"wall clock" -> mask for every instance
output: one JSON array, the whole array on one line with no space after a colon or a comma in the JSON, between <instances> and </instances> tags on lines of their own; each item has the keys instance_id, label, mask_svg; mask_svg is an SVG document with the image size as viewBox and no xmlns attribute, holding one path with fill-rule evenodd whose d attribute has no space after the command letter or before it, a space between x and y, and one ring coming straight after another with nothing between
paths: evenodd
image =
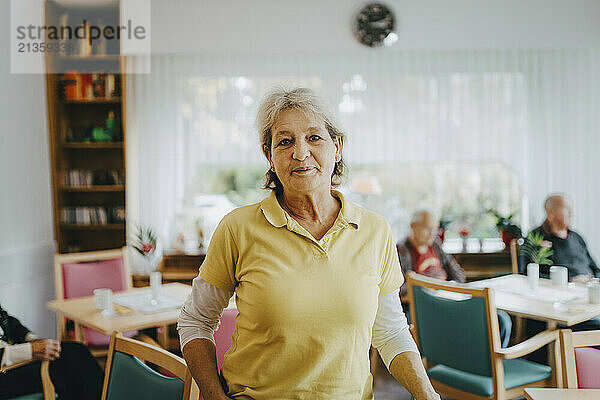
<instances>
[{"instance_id":1,"label":"wall clock","mask_svg":"<svg viewBox=\"0 0 600 400\"><path fill-rule=\"evenodd\" d=\"M370 3L361 8L356 18L354 29L355 36L359 42L367 46L372 47L389 46L397 40L397 34L395 33L396 23L393 12L386 6L380 3Z\"/></svg>"}]
</instances>

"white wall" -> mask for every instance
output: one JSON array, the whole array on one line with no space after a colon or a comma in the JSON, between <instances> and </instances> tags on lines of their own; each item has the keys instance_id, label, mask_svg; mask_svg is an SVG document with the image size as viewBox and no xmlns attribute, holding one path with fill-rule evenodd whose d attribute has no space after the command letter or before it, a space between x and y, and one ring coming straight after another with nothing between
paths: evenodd
<instances>
[{"instance_id":1,"label":"white wall","mask_svg":"<svg viewBox=\"0 0 600 400\"><path fill-rule=\"evenodd\" d=\"M361 45L354 39L351 28L354 15L366 0L315 0L293 1L259 0L152 0L152 48L154 53L203 52L306 52L379 51ZM600 45L600 0L386 0L397 16L399 41L385 52L411 48L433 49L446 48L566 47Z\"/></svg>"},{"instance_id":2,"label":"white wall","mask_svg":"<svg viewBox=\"0 0 600 400\"><path fill-rule=\"evenodd\" d=\"M0 42L0 228L0 302L4 308L17 317L27 326L39 334L48 337L55 337L54 314L46 309L45 302L53 297L52 259L54 250L51 215L51 199L45 85L44 75L19 75L10 73L10 46L6 34ZM9 1L0 1L0 25L8 32L10 22Z\"/></svg>"}]
</instances>

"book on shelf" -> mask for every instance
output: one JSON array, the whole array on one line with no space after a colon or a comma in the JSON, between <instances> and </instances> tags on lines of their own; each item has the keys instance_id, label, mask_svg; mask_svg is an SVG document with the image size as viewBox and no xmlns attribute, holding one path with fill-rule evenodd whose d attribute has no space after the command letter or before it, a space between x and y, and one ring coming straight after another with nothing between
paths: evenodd
<instances>
[{"instance_id":1,"label":"book on shelf","mask_svg":"<svg viewBox=\"0 0 600 400\"><path fill-rule=\"evenodd\" d=\"M119 169L114 169L96 170L96 171L85 169L71 169L63 172L62 177L62 186L67 188L80 187L91 187L99 185L124 185L125 179L123 170Z\"/></svg>"},{"instance_id":2,"label":"book on shelf","mask_svg":"<svg viewBox=\"0 0 600 400\"><path fill-rule=\"evenodd\" d=\"M60 211L60 220L62 224L77 225L96 225L119 224L124 224L125 220L125 207L112 207L108 208L102 207L63 207Z\"/></svg>"},{"instance_id":3,"label":"book on shelf","mask_svg":"<svg viewBox=\"0 0 600 400\"><path fill-rule=\"evenodd\" d=\"M111 100L119 98L121 94L119 74L101 72L87 73L81 73L76 70L72 70L66 72L62 77L59 87L59 94L60 98L69 101Z\"/></svg>"}]
</instances>

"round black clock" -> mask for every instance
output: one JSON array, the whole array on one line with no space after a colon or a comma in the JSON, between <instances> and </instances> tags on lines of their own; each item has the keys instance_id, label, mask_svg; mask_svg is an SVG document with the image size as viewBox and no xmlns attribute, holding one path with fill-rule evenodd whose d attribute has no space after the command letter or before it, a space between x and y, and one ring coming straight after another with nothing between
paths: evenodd
<instances>
[{"instance_id":1,"label":"round black clock","mask_svg":"<svg viewBox=\"0 0 600 400\"><path fill-rule=\"evenodd\" d=\"M397 40L397 36L395 32L396 24L394 16L391 10L385 5L378 3L369 3L360 10L356 18L355 29L355 35L359 42L370 47L388 46L392 44Z\"/></svg>"}]
</instances>

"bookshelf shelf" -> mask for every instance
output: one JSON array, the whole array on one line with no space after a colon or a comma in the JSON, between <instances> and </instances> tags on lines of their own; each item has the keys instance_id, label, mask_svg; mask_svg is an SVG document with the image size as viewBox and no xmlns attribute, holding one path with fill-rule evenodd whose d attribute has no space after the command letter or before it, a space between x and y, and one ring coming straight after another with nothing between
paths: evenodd
<instances>
[{"instance_id":1,"label":"bookshelf shelf","mask_svg":"<svg viewBox=\"0 0 600 400\"><path fill-rule=\"evenodd\" d=\"M64 186L60 189L64 192L125 192L125 185L96 185L94 186Z\"/></svg>"},{"instance_id":2,"label":"bookshelf shelf","mask_svg":"<svg viewBox=\"0 0 600 400\"><path fill-rule=\"evenodd\" d=\"M100 61L120 61L120 56L113 54L106 54L104 55L98 54L94 55L88 56L75 56L77 55L69 56L60 56L59 59L66 62L73 61L83 61L83 62L87 61L91 62Z\"/></svg>"},{"instance_id":3,"label":"bookshelf shelf","mask_svg":"<svg viewBox=\"0 0 600 400\"><path fill-rule=\"evenodd\" d=\"M67 230L125 230L125 224L63 224L59 224L61 228Z\"/></svg>"},{"instance_id":4,"label":"bookshelf shelf","mask_svg":"<svg viewBox=\"0 0 600 400\"><path fill-rule=\"evenodd\" d=\"M63 103L68 104L102 104L121 103L121 98L119 97L113 97L111 98L98 98L88 99L66 100L62 100Z\"/></svg>"},{"instance_id":5,"label":"bookshelf shelf","mask_svg":"<svg viewBox=\"0 0 600 400\"><path fill-rule=\"evenodd\" d=\"M67 142L62 144L62 147L69 149L123 149L123 142Z\"/></svg>"}]
</instances>

